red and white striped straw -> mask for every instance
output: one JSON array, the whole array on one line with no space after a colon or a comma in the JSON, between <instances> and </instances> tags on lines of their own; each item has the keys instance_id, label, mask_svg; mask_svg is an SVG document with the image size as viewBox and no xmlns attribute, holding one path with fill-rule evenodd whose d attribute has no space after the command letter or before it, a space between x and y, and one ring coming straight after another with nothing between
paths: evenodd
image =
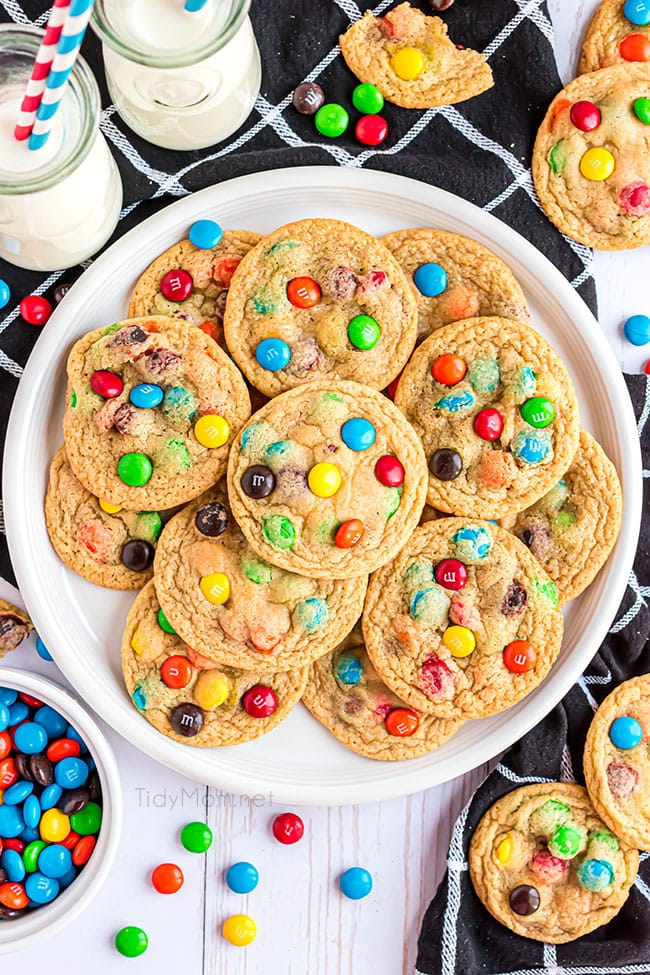
<instances>
[{"instance_id":1,"label":"red and white striped straw","mask_svg":"<svg viewBox=\"0 0 650 975\"><path fill-rule=\"evenodd\" d=\"M40 104L50 69L56 53L58 43L67 15L71 0L54 0L43 39L40 45L29 81L22 102L17 124L14 131L15 138L19 141L26 140L31 134L37 110Z\"/></svg>"}]
</instances>

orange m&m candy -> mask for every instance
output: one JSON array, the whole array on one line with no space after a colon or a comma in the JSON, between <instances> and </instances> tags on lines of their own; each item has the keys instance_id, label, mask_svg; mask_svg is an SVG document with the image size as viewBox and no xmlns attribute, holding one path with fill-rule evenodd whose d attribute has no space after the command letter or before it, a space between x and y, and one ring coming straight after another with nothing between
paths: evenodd
<instances>
[{"instance_id":1,"label":"orange m&m candy","mask_svg":"<svg viewBox=\"0 0 650 975\"><path fill-rule=\"evenodd\" d=\"M413 710L406 708L395 708L388 713L385 719L385 727L389 734L398 737L406 737L411 735L417 730L419 723L419 719L417 715Z\"/></svg>"},{"instance_id":2,"label":"orange m&m candy","mask_svg":"<svg viewBox=\"0 0 650 975\"><path fill-rule=\"evenodd\" d=\"M318 284L312 279L308 277L298 277L291 280L287 286L287 295L290 302L296 307L304 309L312 307L319 303L321 295L321 290Z\"/></svg>"},{"instance_id":3,"label":"orange m&m candy","mask_svg":"<svg viewBox=\"0 0 650 975\"><path fill-rule=\"evenodd\" d=\"M5 789L14 784L18 779L18 773L15 762L14 757L8 757L1 761L0 762L0 788Z\"/></svg>"},{"instance_id":4,"label":"orange m&m candy","mask_svg":"<svg viewBox=\"0 0 650 975\"><path fill-rule=\"evenodd\" d=\"M169 687L175 689L180 689L186 687L190 682L192 675L192 666L187 658L181 655L173 655L165 659L160 669L162 681Z\"/></svg>"},{"instance_id":5,"label":"orange m&m candy","mask_svg":"<svg viewBox=\"0 0 650 975\"><path fill-rule=\"evenodd\" d=\"M180 890L184 882L184 877L181 868L175 864L171 863L162 863L155 868L152 873L152 883L156 891L163 894L173 894Z\"/></svg>"},{"instance_id":6,"label":"orange m&m candy","mask_svg":"<svg viewBox=\"0 0 650 975\"><path fill-rule=\"evenodd\" d=\"M29 899L22 884L14 882L4 883L0 885L0 904L7 908L20 910L28 906Z\"/></svg>"},{"instance_id":7,"label":"orange m&m candy","mask_svg":"<svg viewBox=\"0 0 650 975\"><path fill-rule=\"evenodd\" d=\"M338 529L335 536L335 543L338 548L351 548L359 542L363 534L364 528L363 522L358 519L349 519L341 524Z\"/></svg>"},{"instance_id":8,"label":"orange m&m candy","mask_svg":"<svg viewBox=\"0 0 650 975\"><path fill-rule=\"evenodd\" d=\"M7 731L0 732L0 759L4 759L10 752L12 748L12 743L10 735Z\"/></svg>"},{"instance_id":9,"label":"orange m&m candy","mask_svg":"<svg viewBox=\"0 0 650 975\"><path fill-rule=\"evenodd\" d=\"M533 669L536 661L536 655L534 649L528 641L522 640L515 640L506 646L503 653L503 658L505 666L514 673L524 673Z\"/></svg>"},{"instance_id":10,"label":"orange m&m candy","mask_svg":"<svg viewBox=\"0 0 650 975\"><path fill-rule=\"evenodd\" d=\"M645 35L638 33L631 33L620 42L619 49L621 55L626 61L633 62L645 62L650 60L650 39Z\"/></svg>"},{"instance_id":11,"label":"orange m&m candy","mask_svg":"<svg viewBox=\"0 0 650 975\"><path fill-rule=\"evenodd\" d=\"M436 381L446 386L452 386L457 384L464 378L467 368L465 361L461 358L452 354L443 354L434 361L432 367L432 375Z\"/></svg>"}]
</instances>

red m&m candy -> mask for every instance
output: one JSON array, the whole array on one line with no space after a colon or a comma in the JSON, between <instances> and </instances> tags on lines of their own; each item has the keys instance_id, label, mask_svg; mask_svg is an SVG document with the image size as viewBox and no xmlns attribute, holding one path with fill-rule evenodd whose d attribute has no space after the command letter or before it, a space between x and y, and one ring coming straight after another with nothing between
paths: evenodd
<instances>
[{"instance_id":1,"label":"red m&m candy","mask_svg":"<svg viewBox=\"0 0 650 975\"><path fill-rule=\"evenodd\" d=\"M166 685L171 688L178 689L186 687L190 682L192 675L192 666L187 657L180 655L173 655L166 658L160 668L161 678Z\"/></svg>"},{"instance_id":2,"label":"red m&m candy","mask_svg":"<svg viewBox=\"0 0 650 975\"><path fill-rule=\"evenodd\" d=\"M169 271L164 275L160 282L160 290L164 297L170 301L179 303L187 299L193 290L193 280L190 274L182 269L177 268Z\"/></svg>"},{"instance_id":3,"label":"red m&m candy","mask_svg":"<svg viewBox=\"0 0 650 975\"><path fill-rule=\"evenodd\" d=\"M461 589L466 585L468 577L467 569L465 565L459 561L454 559L445 559L439 563L435 570L435 579L437 583L445 588L456 591Z\"/></svg>"},{"instance_id":4,"label":"red m&m candy","mask_svg":"<svg viewBox=\"0 0 650 975\"><path fill-rule=\"evenodd\" d=\"M355 135L359 142L365 145L372 146L376 146L382 143L386 138L388 134L388 123L384 118L378 115L365 115L360 118L356 124L355 129Z\"/></svg>"},{"instance_id":5,"label":"red m&m candy","mask_svg":"<svg viewBox=\"0 0 650 975\"><path fill-rule=\"evenodd\" d=\"M212 272L213 278L225 288L229 288L233 276L242 259L234 256L227 255L218 261Z\"/></svg>"},{"instance_id":6,"label":"red m&m candy","mask_svg":"<svg viewBox=\"0 0 650 975\"><path fill-rule=\"evenodd\" d=\"M621 55L626 61L633 62L645 62L650 60L650 38L640 33L631 33L620 42L619 49Z\"/></svg>"},{"instance_id":7,"label":"red m&m candy","mask_svg":"<svg viewBox=\"0 0 650 975\"><path fill-rule=\"evenodd\" d=\"M114 398L120 395L123 389L123 382L120 376L112 371L104 370L98 370L93 373L90 380L91 389L98 395L104 398Z\"/></svg>"},{"instance_id":8,"label":"red m&m candy","mask_svg":"<svg viewBox=\"0 0 650 975\"><path fill-rule=\"evenodd\" d=\"M391 382L386 389L386 393L391 400L394 400L397 389L398 384L402 374L401 371Z\"/></svg>"},{"instance_id":9,"label":"red m&m candy","mask_svg":"<svg viewBox=\"0 0 650 975\"><path fill-rule=\"evenodd\" d=\"M507 668L514 673L525 673L533 669L536 661L536 655L534 649L528 641L522 640L515 640L507 645L504 650L503 655L504 663Z\"/></svg>"},{"instance_id":10,"label":"red m&m candy","mask_svg":"<svg viewBox=\"0 0 650 975\"><path fill-rule=\"evenodd\" d=\"M407 737L412 735L417 730L419 723L419 719L416 713L412 710L408 708L393 708L388 714L385 719L385 727L389 734L398 737Z\"/></svg>"},{"instance_id":11,"label":"red m&m candy","mask_svg":"<svg viewBox=\"0 0 650 975\"><path fill-rule=\"evenodd\" d=\"M452 386L463 380L467 370L466 362L458 356L451 354L445 354L440 356L433 362L432 369L432 375L435 380L443 385Z\"/></svg>"},{"instance_id":12,"label":"red m&m candy","mask_svg":"<svg viewBox=\"0 0 650 975\"><path fill-rule=\"evenodd\" d=\"M96 844L96 836L92 835L86 835L82 837L72 831L63 843L67 847L72 850L72 861L75 866L82 866L88 861ZM73 841L71 846L66 842L73 836Z\"/></svg>"},{"instance_id":13,"label":"red m&m candy","mask_svg":"<svg viewBox=\"0 0 650 975\"><path fill-rule=\"evenodd\" d=\"M398 487L403 484L405 474L404 469L400 461L395 457L391 455L385 455L379 458L375 466L375 474L380 483L385 486L394 487Z\"/></svg>"},{"instance_id":14,"label":"red m&m candy","mask_svg":"<svg viewBox=\"0 0 650 975\"><path fill-rule=\"evenodd\" d=\"M51 303L47 299L42 296L36 295L29 295L20 301L20 312L21 316L27 323L39 326L43 325L47 322L53 311Z\"/></svg>"},{"instance_id":15,"label":"red m&m candy","mask_svg":"<svg viewBox=\"0 0 650 975\"><path fill-rule=\"evenodd\" d=\"M251 717L260 718L268 717L273 714L277 707L277 698L275 692L270 688L264 685L255 685L246 692L242 699L242 704L245 710Z\"/></svg>"},{"instance_id":16,"label":"red m&m candy","mask_svg":"<svg viewBox=\"0 0 650 975\"><path fill-rule=\"evenodd\" d=\"M573 104L570 111L570 115L571 121L575 127L582 131L586 132L595 130L600 125L601 119L601 113L597 106L593 103L587 100L582 100Z\"/></svg>"},{"instance_id":17,"label":"red m&m candy","mask_svg":"<svg viewBox=\"0 0 650 975\"><path fill-rule=\"evenodd\" d=\"M321 295L321 290L317 282L311 278L303 276L292 279L287 286L287 296L292 305L302 309L311 308L319 303Z\"/></svg>"},{"instance_id":18,"label":"red m&m candy","mask_svg":"<svg viewBox=\"0 0 650 975\"><path fill-rule=\"evenodd\" d=\"M302 837L304 833L304 824L301 818L297 815L293 813L284 813L275 817L272 826L272 831L274 836L277 841L285 845L290 845L299 841Z\"/></svg>"},{"instance_id":19,"label":"red m&m candy","mask_svg":"<svg viewBox=\"0 0 650 975\"><path fill-rule=\"evenodd\" d=\"M487 441L492 441L498 439L503 430L504 423L502 415L496 409L488 407L481 410L476 416L474 420L474 430L478 436Z\"/></svg>"}]
</instances>

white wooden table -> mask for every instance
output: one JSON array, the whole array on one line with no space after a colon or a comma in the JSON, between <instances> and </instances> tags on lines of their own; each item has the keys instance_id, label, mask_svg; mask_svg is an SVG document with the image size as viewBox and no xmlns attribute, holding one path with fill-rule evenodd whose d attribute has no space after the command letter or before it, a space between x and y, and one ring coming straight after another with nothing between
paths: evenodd
<instances>
[{"instance_id":1,"label":"white wooden table","mask_svg":"<svg viewBox=\"0 0 650 975\"><path fill-rule=\"evenodd\" d=\"M483 776L485 768L447 784L407 798L359 807L298 809L306 824L305 838L294 847L282 847L269 834L272 818L286 807L274 806L268 797L226 796L182 778L142 755L107 727L122 773L125 802L125 827L121 846L111 878L83 916L40 948L14 954L10 961L27 972L80 973L90 966L94 975L134 970L141 975L169 975L176 971L192 975L393 975L413 972L420 919L442 876L452 822ZM650 313L642 262L648 259L645 251L595 255L601 325L611 339L615 356L630 371L639 372L650 351L634 348L622 338L621 324L631 313ZM572 78L580 39L597 0L549 0L556 30L557 53L563 78ZM186 854L177 839L179 828L188 821L202 818L208 801L207 818L216 839L207 857ZM356 903L342 897L335 882L340 872L351 865L367 866L376 882L371 897ZM249 913L258 924L257 940L245 950L228 945L220 935L221 924L231 913ZM124 960L112 947L113 934L126 923L143 927L151 938L148 952L135 961ZM259 888L246 898L229 892L222 877L229 864L241 859L253 862L260 872ZM149 878L152 867L163 861L179 862L185 874L185 886L176 896L164 898L153 891ZM39 660L32 639L4 662L63 680L55 666ZM17 600L17 594L0 580L0 597Z\"/></svg>"}]
</instances>

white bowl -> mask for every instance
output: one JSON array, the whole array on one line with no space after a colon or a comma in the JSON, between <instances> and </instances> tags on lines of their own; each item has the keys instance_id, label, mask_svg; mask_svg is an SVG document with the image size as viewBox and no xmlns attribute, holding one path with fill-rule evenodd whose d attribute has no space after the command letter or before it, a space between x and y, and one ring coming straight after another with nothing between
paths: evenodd
<instances>
[{"instance_id":1,"label":"white bowl","mask_svg":"<svg viewBox=\"0 0 650 975\"><path fill-rule=\"evenodd\" d=\"M0 687L10 687L41 700L62 714L84 739L95 762L101 783L103 811L102 823L92 855L77 878L51 903L30 911L23 918L0 921L0 955L25 948L56 932L75 918L92 900L104 882L114 861L121 833L123 808L121 783L113 752L101 729L79 703L66 691L56 683L36 675L0 666Z\"/></svg>"}]
</instances>

